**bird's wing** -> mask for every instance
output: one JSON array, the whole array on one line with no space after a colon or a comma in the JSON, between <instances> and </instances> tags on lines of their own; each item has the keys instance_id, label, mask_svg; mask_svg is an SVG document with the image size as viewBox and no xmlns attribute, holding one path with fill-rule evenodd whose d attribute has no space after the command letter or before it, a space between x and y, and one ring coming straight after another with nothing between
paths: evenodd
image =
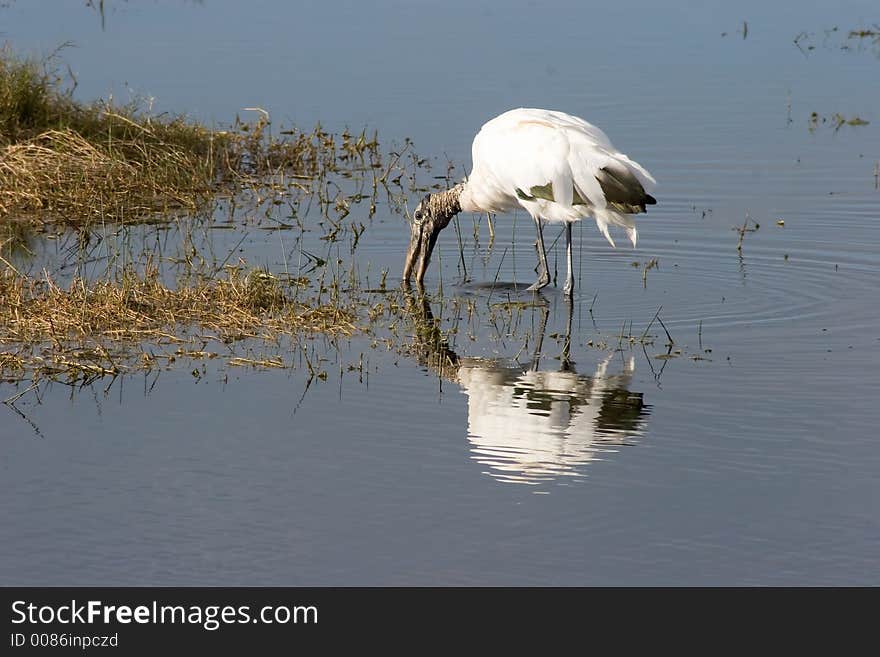
<instances>
[{"instance_id":1,"label":"bird's wing","mask_svg":"<svg viewBox=\"0 0 880 657\"><path fill-rule=\"evenodd\" d=\"M602 131L583 120L560 112L521 109L508 112L487 123L474 140L472 152L474 164L469 183L477 203L488 210L505 209L517 201L533 214L541 214L545 219L570 220L589 214L595 216L601 230L613 244L607 229L608 223L626 228L633 242L636 234L633 221L623 215L640 211L655 200L646 192L656 184L652 176L642 167L615 149Z\"/></svg>"},{"instance_id":2,"label":"bird's wing","mask_svg":"<svg viewBox=\"0 0 880 657\"><path fill-rule=\"evenodd\" d=\"M638 207L645 204L648 188L653 188L655 181L645 169L615 149L602 131L583 120L560 112L521 109L505 113L486 124L474 140L472 151L474 165L470 183L480 188L484 197L513 196L526 200L530 197L554 202L564 207L582 204L589 207L600 208L615 204Z\"/></svg>"},{"instance_id":3,"label":"bird's wing","mask_svg":"<svg viewBox=\"0 0 880 657\"><path fill-rule=\"evenodd\" d=\"M569 142L564 132L541 120L527 118L523 120L493 121L486 124L474 140L472 149L473 167L469 180L469 185L478 204L487 209L505 209L527 198L536 197L571 205L574 191L571 169L567 164Z\"/></svg>"}]
</instances>

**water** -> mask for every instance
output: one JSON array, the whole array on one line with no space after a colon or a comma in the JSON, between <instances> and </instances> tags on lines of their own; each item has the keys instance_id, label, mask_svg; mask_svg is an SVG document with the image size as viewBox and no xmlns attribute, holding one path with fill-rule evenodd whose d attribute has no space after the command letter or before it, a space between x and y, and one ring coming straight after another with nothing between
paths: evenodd
<instances>
[{"instance_id":1,"label":"water","mask_svg":"<svg viewBox=\"0 0 880 657\"><path fill-rule=\"evenodd\" d=\"M470 141L481 123L511 106L545 106L586 116L659 179L658 205L641 219L639 249L610 249L591 224L576 228L576 297L570 308L557 288L549 288L538 304L515 289L534 275L533 229L526 215L499 217L493 249L483 219L475 244L472 217L461 217L469 282L463 284L455 233L444 232L428 277L429 289L444 288L428 309L448 332L444 342L402 354L360 336L326 348L325 379L310 380L306 368L261 372L209 362L198 377L185 366L79 390L51 384L5 411L0 519L4 528L0 580L3 584L553 584L877 584L880 561L879 329L880 215L874 167L880 156L880 57L872 44L847 41L846 33L879 20L872 2L848 2L825 8L789 3L722 3L664 8L637 2L585 9L580 3L509 3L504 9L460 3L240 3L207 1L203 3L108 3L105 24L81 3L13 2L0 10L0 33L19 51L46 52L69 39L77 45L62 52L78 79L78 97L147 95L159 110L182 111L219 124L255 105L296 124L378 129L384 139L414 138L418 152L468 166ZM385 210L369 223L355 257L361 270L399 277L407 236L404 219ZM242 254L279 272L286 261L275 233L248 229ZM809 126L810 113L869 119L868 126ZM675 346L667 359L666 334L653 322L654 344L638 342L659 307ZM737 252L737 232L747 216L760 224ZM395 321L404 340L428 314L416 315ZM241 231L215 231L220 249L239 242ZM644 263L659 260L643 281Z\"/></svg>"}]
</instances>

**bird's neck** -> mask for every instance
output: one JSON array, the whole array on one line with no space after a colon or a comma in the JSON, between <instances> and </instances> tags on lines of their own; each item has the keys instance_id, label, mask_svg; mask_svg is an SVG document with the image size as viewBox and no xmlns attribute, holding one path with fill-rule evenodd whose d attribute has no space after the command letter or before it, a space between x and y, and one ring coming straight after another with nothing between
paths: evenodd
<instances>
[{"instance_id":1,"label":"bird's neck","mask_svg":"<svg viewBox=\"0 0 880 657\"><path fill-rule=\"evenodd\" d=\"M450 221L452 217L462 211L461 198L465 189L465 183L459 183L448 190L432 194L429 201L431 214L441 220L443 227Z\"/></svg>"},{"instance_id":2,"label":"bird's neck","mask_svg":"<svg viewBox=\"0 0 880 657\"><path fill-rule=\"evenodd\" d=\"M482 210L478 204L474 201L472 191L467 182L467 181L460 183L451 189L457 190L460 209L460 211L469 212L482 212Z\"/></svg>"}]
</instances>

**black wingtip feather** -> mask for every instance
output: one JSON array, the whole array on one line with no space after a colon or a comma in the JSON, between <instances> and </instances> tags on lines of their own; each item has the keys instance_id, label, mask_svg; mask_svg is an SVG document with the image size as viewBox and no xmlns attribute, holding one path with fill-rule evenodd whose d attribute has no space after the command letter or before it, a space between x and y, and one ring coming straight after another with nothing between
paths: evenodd
<instances>
[{"instance_id":1,"label":"black wingtip feather","mask_svg":"<svg viewBox=\"0 0 880 657\"><path fill-rule=\"evenodd\" d=\"M656 199L652 196L646 193L644 203L646 205L653 205L657 204L657 203Z\"/></svg>"}]
</instances>

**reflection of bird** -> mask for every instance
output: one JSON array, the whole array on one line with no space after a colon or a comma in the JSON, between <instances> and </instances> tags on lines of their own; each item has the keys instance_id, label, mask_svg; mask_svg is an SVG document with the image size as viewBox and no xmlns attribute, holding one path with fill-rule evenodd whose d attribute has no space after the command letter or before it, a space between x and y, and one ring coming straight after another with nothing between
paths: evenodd
<instances>
[{"instance_id":1,"label":"reflection of bird","mask_svg":"<svg viewBox=\"0 0 880 657\"><path fill-rule=\"evenodd\" d=\"M577 475L577 466L585 464L642 432L646 410L640 393L633 393L627 389L634 367L634 358L627 359L622 374L610 374L608 369L613 356L609 356L597 366L594 376L582 376L570 371L557 372L465 365L459 369L458 380L468 398L468 435L476 461L490 467L489 473L502 481L536 483L562 475Z\"/></svg>"},{"instance_id":2,"label":"reflection of bird","mask_svg":"<svg viewBox=\"0 0 880 657\"><path fill-rule=\"evenodd\" d=\"M421 309L411 305L417 328L417 353L421 362L459 385L468 398L468 435L475 461L490 467L489 473L503 482L537 483L564 475L578 475L577 467L596 459L601 454L643 433L649 407L644 404L641 393L631 392L628 388L634 369L634 358L625 359L622 373L611 373L612 354L599 363L593 376L579 375L573 371L568 352L571 324L570 307L560 371L538 370L548 311L543 307L533 359L529 366L514 366L500 361L460 357L449 346L433 319L429 305L423 299Z\"/></svg>"},{"instance_id":3,"label":"reflection of bird","mask_svg":"<svg viewBox=\"0 0 880 657\"><path fill-rule=\"evenodd\" d=\"M579 118L560 112L537 109L515 109L488 121L476 136L472 145L473 168L468 179L447 191L425 196L414 211L410 242L404 269L404 279L407 283L414 271L417 284L421 285L439 233L458 212L501 212L521 206L532 216L537 226L538 279L528 290L537 290L547 285L550 279L542 231L542 220L564 223L568 272L564 289L569 296L573 289L571 224L584 217L593 216L600 230L614 247L609 231L609 225L622 227L635 247L637 236L636 225L631 215L646 211L646 206L657 202L648 192L656 185L653 177L642 167L615 149L601 130Z\"/></svg>"}]
</instances>

